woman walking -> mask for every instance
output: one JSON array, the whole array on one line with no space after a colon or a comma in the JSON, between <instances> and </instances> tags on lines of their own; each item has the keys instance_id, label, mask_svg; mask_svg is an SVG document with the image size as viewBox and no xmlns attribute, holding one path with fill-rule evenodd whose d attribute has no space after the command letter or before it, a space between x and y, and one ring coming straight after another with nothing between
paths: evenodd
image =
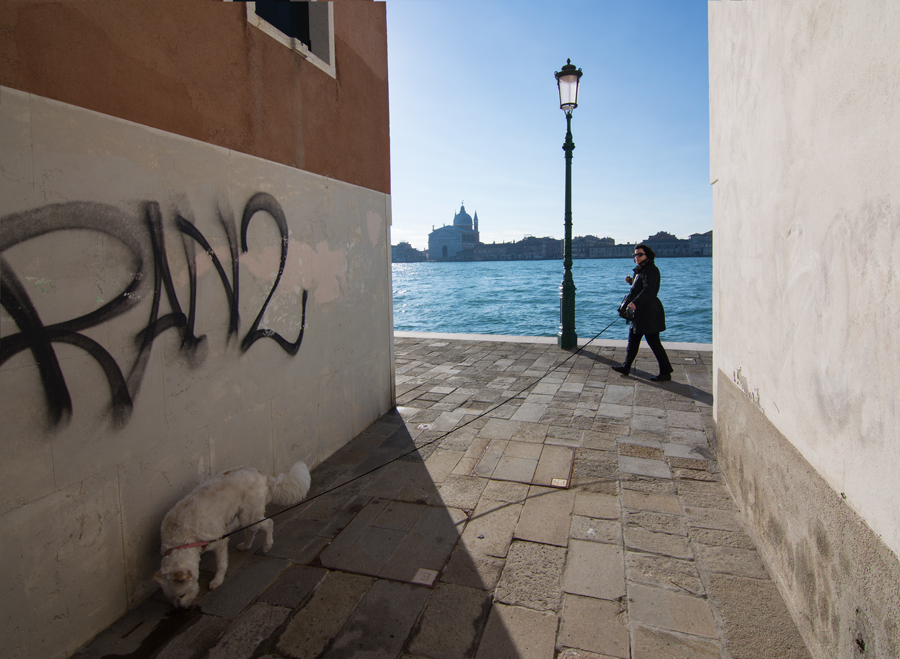
<instances>
[{"instance_id":1,"label":"woman walking","mask_svg":"<svg viewBox=\"0 0 900 659\"><path fill-rule=\"evenodd\" d=\"M649 379L659 382L671 380L672 367L660 340L660 333L666 329L664 308L658 297L661 278L660 273L654 262L656 253L646 244L637 244L634 250L634 260L636 264L634 271L634 278L626 276L625 281L633 287L623 303L629 309L634 312L634 318L629 333L625 362L619 366L611 366L624 377L630 374L632 364L637 355L641 340L644 335L659 365L659 374Z\"/></svg>"}]
</instances>

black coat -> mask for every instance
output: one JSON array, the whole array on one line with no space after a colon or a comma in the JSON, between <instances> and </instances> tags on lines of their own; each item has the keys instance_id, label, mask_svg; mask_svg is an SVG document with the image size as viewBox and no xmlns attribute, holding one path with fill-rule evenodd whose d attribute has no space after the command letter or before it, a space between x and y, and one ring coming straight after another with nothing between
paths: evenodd
<instances>
[{"instance_id":1,"label":"black coat","mask_svg":"<svg viewBox=\"0 0 900 659\"><path fill-rule=\"evenodd\" d=\"M627 297L625 302L633 302L635 306L635 317L633 322L632 331L639 334L653 334L665 331L665 314L663 306L658 297L661 279L660 272L651 259L634 269L634 277L631 290Z\"/></svg>"}]
</instances>

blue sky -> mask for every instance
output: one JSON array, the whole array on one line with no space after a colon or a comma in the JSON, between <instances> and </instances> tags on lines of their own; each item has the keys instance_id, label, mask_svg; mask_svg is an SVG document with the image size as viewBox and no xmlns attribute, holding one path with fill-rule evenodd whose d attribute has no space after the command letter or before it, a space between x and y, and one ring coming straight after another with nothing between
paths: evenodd
<instances>
[{"instance_id":1,"label":"blue sky","mask_svg":"<svg viewBox=\"0 0 900 659\"><path fill-rule=\"evenodd\" d=\"M478 213L482 242L519 240L526 235L563 237L565 166L563 149L566 125L553 74L569 59L583 71L578 107L573 113L573 235L612 236L618 243L639 241L661 229L682 238L712 229L712 202L709 169L707 0L387 0L391 133L392 206L392 244L404 241L424 250L431 228L449 224L463 201L469 214Z\"/></svg>"}]
</instances>

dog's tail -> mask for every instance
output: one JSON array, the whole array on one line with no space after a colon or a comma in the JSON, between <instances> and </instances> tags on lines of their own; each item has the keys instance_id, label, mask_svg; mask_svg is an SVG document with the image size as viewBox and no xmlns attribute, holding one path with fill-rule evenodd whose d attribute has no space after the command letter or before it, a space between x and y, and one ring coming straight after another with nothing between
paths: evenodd
<instances>
[{"instance_id":1,"label":"dog's tail","mask_svg":"<svg viewBox=\"0 0 900 659\"><path fill-rule=\"evenodd\" d=\"M276 477L267 476L268 492L268 503L274 503L280 505L294 505L302 501L306 496L310 488L311 480L309 471L304 462L300 461L293 465L289 473L283 473Z\"/></svg>"}]
</instances>

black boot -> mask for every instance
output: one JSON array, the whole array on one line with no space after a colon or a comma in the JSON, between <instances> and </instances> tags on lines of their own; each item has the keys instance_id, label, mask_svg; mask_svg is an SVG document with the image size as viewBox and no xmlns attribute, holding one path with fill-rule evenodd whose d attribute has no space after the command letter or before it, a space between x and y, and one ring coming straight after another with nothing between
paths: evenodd
<instances>
[{"instance_id":1,"label":"black boot","mask_svg":"<svg viewBox=\"0 0 900 659\"><path fill-rule=\"evenodd\" d=\"M617 366L610 367L624 377L630 374L632 365L637 355L642 335L635 334L633 326L629 331L628 342L626 349L626 358L624 364Z\"/></svg>"},{"instance_id":2,"label":"black boot","mask_svg":"<svg viewBox=\"0 0 900 659\"><path fill-rule=\"evenodd\" d=\"M658 334L659 333L646 335L647 343L651 348L658 362L659 368L659 374L649 379L652 381L657 382L671 381L671 375L673 369Z\"/></svg>"}]
</instances>

